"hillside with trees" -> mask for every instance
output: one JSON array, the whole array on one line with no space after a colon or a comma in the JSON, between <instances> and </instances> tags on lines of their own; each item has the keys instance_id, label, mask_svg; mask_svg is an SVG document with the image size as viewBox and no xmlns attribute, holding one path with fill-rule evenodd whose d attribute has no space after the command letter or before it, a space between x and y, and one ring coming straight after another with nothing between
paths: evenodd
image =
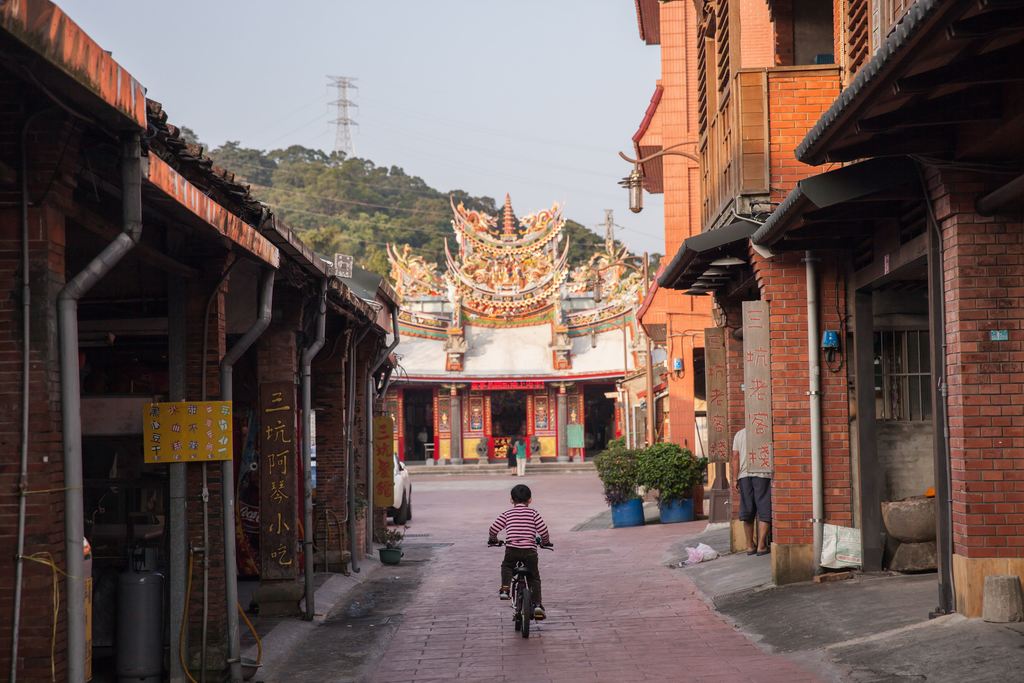
<instances>
[{"instance_id":1,"label":"hillside with trees","mask_svg":"<svg viewBox=\"0 0 1024 683\"><path fill-rule=\"evenodd\" d=\"M346 157L296 145L268 152L244 147L230 141L208 153L218 164L242 177L251 184L254 195L269 205L292 227L300 232L304 241L326 257L336 253L352 254L360 265L381 274L388 273L386 243L408 244L427 260L444 266L444 238L452 236L449 194L430 187L421 178L409 175L401 168L377 166L369 160ZM586 261L594 251L602 248L603 238L575 221L567 220L565 231L571 241L570 258L573 265ZM449 192L456 203L462 202L469 208L497 215L502 204L491 197L475 197L459 189Z\"/></svg>"}]
</instances>

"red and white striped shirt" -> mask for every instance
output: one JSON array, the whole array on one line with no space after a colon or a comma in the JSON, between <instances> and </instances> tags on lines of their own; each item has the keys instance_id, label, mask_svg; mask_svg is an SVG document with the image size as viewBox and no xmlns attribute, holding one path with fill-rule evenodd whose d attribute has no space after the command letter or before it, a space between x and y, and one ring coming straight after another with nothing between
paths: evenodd
<instances>
[{"instance_id":1,"label":"red and white striped shirt","mask_svg":"<svg viewBox=\"0 0 1024 683\"><path fill-rule=\"evenodd\" d=\"M499 532L505 530L505 542L508 547L528 549L536 547L535 537L540 536L544 544L550 543L549 532L547 526L539 513L525 504L515 504L514 506L499 515L489 529L489 538L496 538Z\"/></svg>"}]
</instances>

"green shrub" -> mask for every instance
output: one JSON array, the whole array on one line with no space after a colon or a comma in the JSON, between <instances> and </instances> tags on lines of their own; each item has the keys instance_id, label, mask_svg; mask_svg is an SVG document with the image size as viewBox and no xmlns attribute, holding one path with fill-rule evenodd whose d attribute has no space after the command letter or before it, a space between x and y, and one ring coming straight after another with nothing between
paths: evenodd
<instances>
[{"instance_id":1,"label":"green shrub","mask_svg":"<svg viewBox=\"0 0 1024 683\"><path fill-rule=\"evenodd\" d=\"M624 503L639 498L637 491L638 484L637 463L637 450L626 449L623 438L609 441L607 448L594 459L595 466L604 488L604 494L606 501L610 506Z\"/></svg>"},{"instance_id":2,"label":"green shrub","mask_svg":"<svg viewBox=\"0 0 1024 683\"><path fill-rule=\"evenodd\" d=\"M697 458L690 450L682 448L674 443L657 443L638 452L637 472L638 484L652 490L656 490L659 503L691 497L693 488L700 482L708 462L707 458Z\"/></svg>"}]
</instances>

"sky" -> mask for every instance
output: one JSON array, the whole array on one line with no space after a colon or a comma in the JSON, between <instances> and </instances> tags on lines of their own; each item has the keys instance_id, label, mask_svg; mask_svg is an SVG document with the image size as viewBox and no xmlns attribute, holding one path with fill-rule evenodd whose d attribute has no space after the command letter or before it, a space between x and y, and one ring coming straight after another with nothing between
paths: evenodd
<instances>
[{"instance_id":1,"label":"sky","mask_svg":"<svg viewBox=\"0 0 1024 683\"><path fill-rule=\"evenodd\" d=\"M616 184L631 168L616 155L619 150L633 156L631 138L643 116L660 71L660 50L640 40L632 0L292 0L178 0L171 4L140 0L57 0L63 9L147 88L147 96L162 103L171 123L193 129L210 148L232 139L249 148L272 149L297 144L331 151L336 143L328 75L356 77L353 153L384 166L398 166L441 191L459 189L501 200L507 191L520 215L560 202L567 216L593 228L604 222L604 209L614 209L617 236L634 251L663 252L663 206L660 195L646 195L642 214L628 212L626 191Z\"/></svg>"}]
</instances>

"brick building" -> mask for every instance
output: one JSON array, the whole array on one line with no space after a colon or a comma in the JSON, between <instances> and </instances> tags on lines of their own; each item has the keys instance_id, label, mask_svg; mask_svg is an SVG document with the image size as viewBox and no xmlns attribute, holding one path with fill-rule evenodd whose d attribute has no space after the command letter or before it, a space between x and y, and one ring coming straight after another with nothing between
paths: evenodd
<instances>
[{"instance_id":1,"label":"brick building","mask_svg":"<svg viewBox=\"0 0 1024 683\"><path fill-rule=\"evenodd\" d=\"M368 422L389 375L390 299L387 286L362 294L313 253L230 172L214 166L199 146L186 144L158 102L59 8L46 0L0 4L0 249L0 447L0 553L8 560L0 576L0 608L14 617L0 624L0 667L12 669L20 680L86 680L90 670L110 674L117 643L118 577L159 570L165 577L158 600L168 611L143 611L136 627L157 634L156 669L174 681L184 680L178 656L193 670L223 671L238 653L237 575L258 577L261 607L297 613L304 586L300 569L305 529L302 391L307 381L323 426L317 433L320 481L330 482L316 497L320 507L351 511L369 493ZM144 405L157 401L191 416L201 400L232 399L232 418L222 429L233 434L234 451L222 462L176 456L180 449L143 436ZM376 512L341 532L355 562L364 554ZM356 376L365 402L359 414L349 410L351 392L332 393L331 370ZM277 469L266 466L268 451L256 437L279 422L284 438ZM273 492L278 533L259 521ZM325 379L302 372L304 358L314 355ZM62 600L58 614L47 611L56 589ZM191 562L194 582L191 597L184 591ZM91 562L82 556L83 538L91 545Z\"/></svg>"},{"instance_id":2,"label":"brick building","mask_svg":"<svg viewBox=\"0 0 1024 683\"><path fill-rule=\"evenodd\" d=\"M815 3L793 1L758 3L720 3L706 6L701 31L708 50L699 79L709 104L705 140L721 149L702 160L705 188L704 233L680 249L659 283L698 295L713 294L728 353L727 431L758 431L774 467L773 576L777 583L803 579L820 570L821 523L860 529L864 570L937 568L938 611L980 615L985 575L1024 574L1019 399L1019 271L1022 234L1020 192L1021 135L1014 72L1023 39L1015 6L961 1L900 3L848 0L825 12ZM753 72L731 43L753 31L774 37L770 65ZM754 400L758 351L747 342L760 335L754 310L766 315L770 394ZM916 505L931 522L921 538L907 538L892 514ZM733 218L750 219L750 228L716 218L717 195L734 206ZM714 130L731 101L741 110L730 118L743 134ZM722 89L722 74L733 74L731 93Z\"/></svg>"},{"instance_id":3,"label":"brick building","mask_svg":"<svg viewBox=\"0 0 1024 683\"><path fill-rule=\"evenodd\" d=\"M662 4L654 0L635 0L640 38L648 45L659 45L661 53L661 74L654 87L652 98L632 139L634 156L645 161L638 165L645 191L664 195L665 254L673 255L684 240L699 231L700 176L694 155L697 137L697 89L693 79L696 54L696 15L692 3L681 2ZM653 342L664 350L666 357L667 396L663 410L656 410L656 425L662 426L657 439L675 442L701 455L695 411L695 379L703 360L703 331L711 322L709 301L685 296L681 292L655 286L642 306L641 323ZM679 156L678 151L686 152L690 156Z\"/></svg>"}]
</instances>

